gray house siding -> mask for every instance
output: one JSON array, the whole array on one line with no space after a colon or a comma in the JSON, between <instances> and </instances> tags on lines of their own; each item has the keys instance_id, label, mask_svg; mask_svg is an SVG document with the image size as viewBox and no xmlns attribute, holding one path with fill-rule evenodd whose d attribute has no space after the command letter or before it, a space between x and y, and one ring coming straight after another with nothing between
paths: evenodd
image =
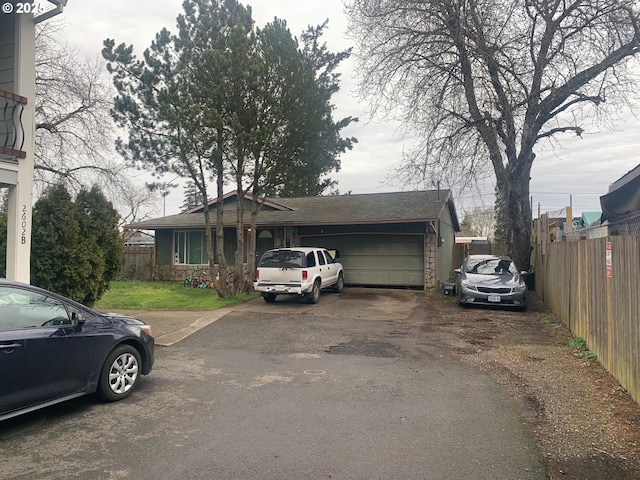
<instances>
[{"instance_id":1,"label":"gray house siding","mask_svg":"<svg viewBox=\"0 0 640 480\"><path fill-rule=\"evenodd\" d=\"M452 253L455 242L455 230L453 221L449 209L445 208L440 216L439 225L439 236L440 236L438 249L437 278L439 282L445 282L450 280L453 276L453 257Z\"/></svg>"},{"instance_id":2,"label":"gray house siding","mask_svg":"<svg viewBox=\"0 0 640 480\"><path fill-rule=\"evenodd\" d=\"M0 14L0 89L12 92L14 89L14 68L15 60L14 56L15 28L15 20L14 15Z\"/></svg>"}]
</instances>

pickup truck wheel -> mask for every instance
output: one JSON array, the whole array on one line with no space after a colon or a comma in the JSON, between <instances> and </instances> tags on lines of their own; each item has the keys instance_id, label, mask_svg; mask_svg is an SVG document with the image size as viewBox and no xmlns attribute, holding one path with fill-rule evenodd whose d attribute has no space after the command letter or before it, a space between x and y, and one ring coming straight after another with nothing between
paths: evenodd
<instances>
[{"instance_id":1,"label":"pickup truck wheel","mask_svg":"<svg viewBox=\"0 0 640 480\"><path fill-rule=\"evenodd\" d=\"M318 302L320 294L320 281L316 280L312 288L311 292L306 295L307 302L311 304L314 304Z\"/></svg>"},{"instance_id":2,"label":"pickup truck wheel","mask_svg":"<svg viewBox=\"0 0 640 480\"><path fill-rule=\"evenodd\" d=\"M276 294L272 293L268 293L263 295L265 302L270 303L271 303L275 302L276 298Z\"/></svg>"},{"instance_id":3,"label":"pickup truck wheel","mask_svg":"<svg viewBox=\"0 0 640 480\"><path fill-rule=\"evenodd\" d=\"M339 293L343 291L344 286L344 282L343 273L340 273L337 281L332 287L334 292Z\"/></svg>"}]
</instances>

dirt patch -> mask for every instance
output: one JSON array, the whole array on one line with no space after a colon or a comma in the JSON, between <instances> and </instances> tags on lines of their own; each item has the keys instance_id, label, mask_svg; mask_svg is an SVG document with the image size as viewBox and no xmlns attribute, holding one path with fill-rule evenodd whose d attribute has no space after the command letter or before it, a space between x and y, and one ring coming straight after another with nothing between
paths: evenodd
<instances>
[{"instance_id":1,"label":"dirt patch","mask_svg":"<svg viewBox=\"0 0 640 480\"><path fill-rule=\"evenodd\" d=\"M533 293L530 297L530 309L524 312L459 307L455 299L436 294L425 297L423 306L405 321L408 328L417 330L422 341L431 346L442 345L444 354L473 365L492 376L521 406L530 431L547 463L549 479L586 480L640 480L640 408L610 374L596 361L587 361L568 346L571 336L567 328L547 310Z\"/></svg>"}]
</instances>

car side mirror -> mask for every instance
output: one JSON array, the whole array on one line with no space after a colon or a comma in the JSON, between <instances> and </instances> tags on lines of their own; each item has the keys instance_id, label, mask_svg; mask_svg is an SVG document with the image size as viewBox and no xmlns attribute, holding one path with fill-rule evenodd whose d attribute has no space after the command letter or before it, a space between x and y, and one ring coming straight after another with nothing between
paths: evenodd
<instances>
[{"instance_id":1,"label":"car side mirror","mask_svg":"<svg viewBox=\"0 0 640 480\"><path fill-rule=\"evenodd\" d=\"M456 268L458 269L454 269L454 273L459 274L463 273L462 272L460 268Z\"/></svg>"},{"instance_id":2,"label":"car side mirror","mask_svg":"<svg viewBox=\"0 0 640 480\"><path fill-rule=\"evenodd\" d=\"M81 314L77 312L72 312L71 318L72 320L72 324L75 328L79 330L85 323L86 321L85 317Z\"/></svg>"}]
</instances>

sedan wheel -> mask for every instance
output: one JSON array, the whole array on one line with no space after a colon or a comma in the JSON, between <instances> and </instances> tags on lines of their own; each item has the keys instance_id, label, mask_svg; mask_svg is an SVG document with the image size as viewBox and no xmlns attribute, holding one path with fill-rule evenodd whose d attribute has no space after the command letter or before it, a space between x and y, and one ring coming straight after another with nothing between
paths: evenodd
<instances>
[{"instance_id":1,"label":"sedan wheel","mask_svg":"<svg viewBox=\"0 0 640 480\"><path fill-rule=\"evenodd\" d=\"M140 356L137 350L133 347L129 345L121 345L114 349L108 357L102 369L99 381L98 392L101 398L107 401L116 401L125 398L131 394L139 376L141 364Z\"/></svg>"}]
</instances>

